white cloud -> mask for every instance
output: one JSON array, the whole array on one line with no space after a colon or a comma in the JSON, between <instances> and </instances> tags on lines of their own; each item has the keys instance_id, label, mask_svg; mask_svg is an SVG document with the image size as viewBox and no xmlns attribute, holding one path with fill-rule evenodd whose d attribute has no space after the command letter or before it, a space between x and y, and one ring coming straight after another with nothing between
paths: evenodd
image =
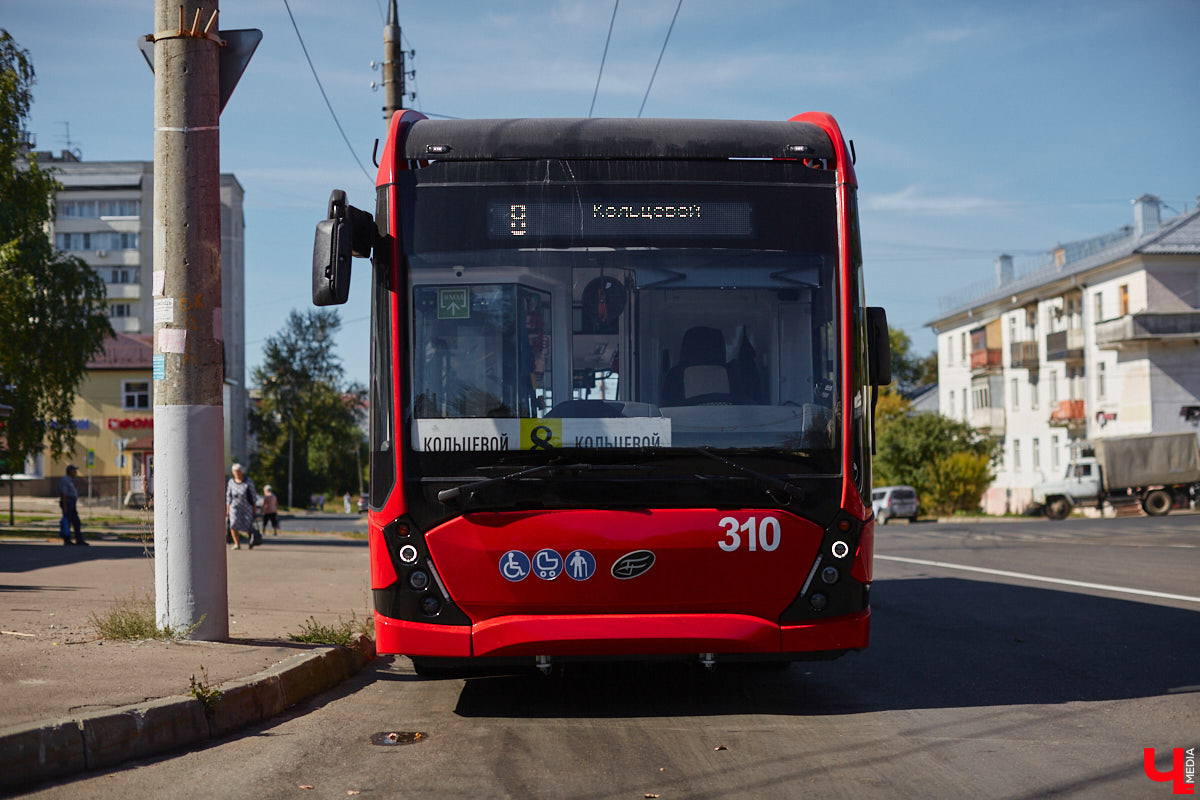
<instances>
[{"instance_id":1,"label":"white cloud","mask_svg":"<svg viewBox=\"0 0 1200 800\"><path fill-rule=\"evenodd\" d=\"M909 186L897 192L886 194L862 193L860 197L861 208L865 211L910 213L963 214L985 209L993 209L1006 204L990 198L948 195L939 197L926 195L917 186Z\"/></svg>"}]
</instances>

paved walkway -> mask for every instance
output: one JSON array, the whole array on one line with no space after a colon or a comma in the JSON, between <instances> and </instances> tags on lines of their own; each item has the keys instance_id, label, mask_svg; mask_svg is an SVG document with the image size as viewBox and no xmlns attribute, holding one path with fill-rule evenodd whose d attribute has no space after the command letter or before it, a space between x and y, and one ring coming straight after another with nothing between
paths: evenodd
<instances>
[{"instance_id":1,"label":"paved walkway","mask_svg":"<svg viewBox=\"0 0 1200 800\"><path fill-rule=\"evenodd\" d=\"M123 602L153 603L154 569L150 523L133 519L90 531L90 547L62 546L54 522L44 538L5 538L5 526L0 525L0 775L25 766L16 762L28 756L28 744L5 747L6 735L50 720L79 719L151 700L189 695L192 680L216 689L254 678L286 664L293 672L302 665L329 660L329 649L290 641L289 634L300 633L311 616L325 625L352 618L370 619L370 598L366 541L329 534L286 533L268 538L262 547L228 552L229 640L225 642L106 641L100 637L92 621ZM323 676L340 672L322 667L322 678L312 685L318 690L333 684ZM104 758L92 758L82 765L87 769L105 763ZM141 532L145 541L117 535Z\"/></svg>"}]
</instances>

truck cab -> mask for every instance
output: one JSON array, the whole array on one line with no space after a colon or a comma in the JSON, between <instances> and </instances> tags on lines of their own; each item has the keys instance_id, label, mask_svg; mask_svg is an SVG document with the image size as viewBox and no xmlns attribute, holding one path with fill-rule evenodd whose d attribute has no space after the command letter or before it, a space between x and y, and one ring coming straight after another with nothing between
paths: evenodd
<instances>
[{"instance_id":1,"label":"truck cab","mask_svg":"<svg viewBox=\"0 0 1200 800\"><path fill-rule=\"evenodd\" d=\"M1069 461L1063 479L1043 482L1033 487L1033 501L1043 506L1047 516L1056 519L1066 518L1074 506L1088 502L1098 502L1102 495L1102 473L1101 466L1096 458L1088 457Z\"/></svg>"}]
</instances>

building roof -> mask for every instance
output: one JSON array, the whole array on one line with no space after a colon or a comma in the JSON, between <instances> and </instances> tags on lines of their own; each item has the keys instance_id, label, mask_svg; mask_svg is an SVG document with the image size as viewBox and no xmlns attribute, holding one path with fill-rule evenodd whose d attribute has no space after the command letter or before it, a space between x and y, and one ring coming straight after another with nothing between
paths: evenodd
<instances>
[{"instance_id":1,"label":"building roof","mask_svg":"<svg viewBox=\"0 0 1200 800\"><path fill-rule=\"evenodd\" d=\"M114 333L113 337L106 340L104 350L88 362L87 369L150 369L152 365L153 345L153 337L149 334Z\"/></svg>"},{"instance_id":2,"label":"building roof","mask_svg":"<svg viewBox=\"0 0 1200 800\"><path fill-rule=\"evenodd\" d=\"M1195 209L1165 221L1156 229L1138 238L1132 225L1089 240L1059 246L1052 252L1065 250L1067 257L1061 265L1051 261L1011 280L997 285L994 279L979 283L941 299L942 312L925 324L931 327L969 311L1087 272L1138 254L1163 255L1200 255L1200 203Z\"/></svg>"}]
</instances>

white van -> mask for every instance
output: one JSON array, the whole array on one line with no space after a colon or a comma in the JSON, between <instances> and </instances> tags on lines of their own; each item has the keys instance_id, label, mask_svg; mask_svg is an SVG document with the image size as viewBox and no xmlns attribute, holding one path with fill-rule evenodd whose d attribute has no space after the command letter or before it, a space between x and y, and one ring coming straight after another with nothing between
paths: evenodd
<instances>
[{"instance_id":1,"label":"white van","mask_svg":"<svg viewBox=\"0 0 1200 800\"><path fill-rule=\"evenodd\" d=\"M911 524L917 521L919 510L919 500L916 490L909 486L890 486L877 488L872 491L872 507L877 519L880 524L886 524L892 517L907 517Z\"/></svg>"}]
</instances>

